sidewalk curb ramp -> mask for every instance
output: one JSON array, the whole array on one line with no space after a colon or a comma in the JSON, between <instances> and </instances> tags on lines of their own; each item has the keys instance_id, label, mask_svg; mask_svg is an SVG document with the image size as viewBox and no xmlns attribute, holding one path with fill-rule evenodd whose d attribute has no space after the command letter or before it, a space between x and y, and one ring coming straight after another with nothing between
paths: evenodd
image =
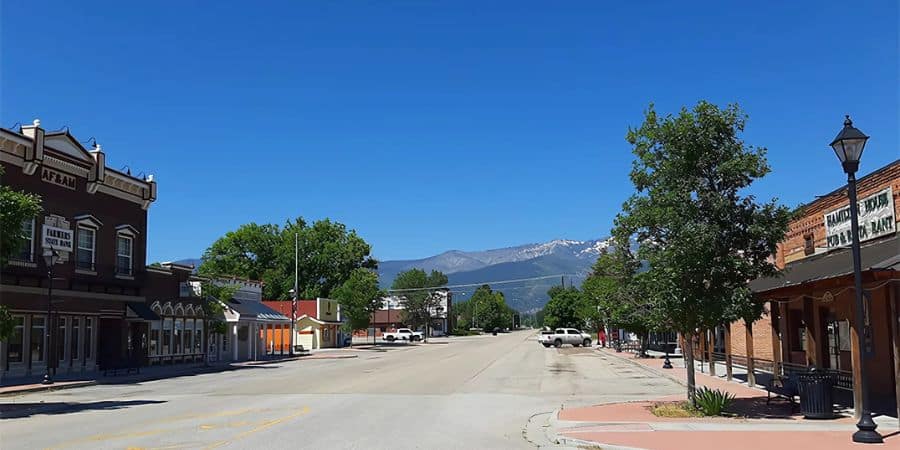
<instances>
[{"instance_id":1,"label":"sidewalk curb ramp","mask_svg":"<svg viewBox=\"0 0 900 450\"><path fill-rule=\"evenodd\" d=\"M595 351L604 356L608 356L620 359L638 367L646 372L657 376L661 376L669 379L677 383L682 386L687 387L687 382L660 369L653 368L639 362L632 360L635 358L629 358L621 356L610 354L598 348Z\"/></svg>"}]
</instances>

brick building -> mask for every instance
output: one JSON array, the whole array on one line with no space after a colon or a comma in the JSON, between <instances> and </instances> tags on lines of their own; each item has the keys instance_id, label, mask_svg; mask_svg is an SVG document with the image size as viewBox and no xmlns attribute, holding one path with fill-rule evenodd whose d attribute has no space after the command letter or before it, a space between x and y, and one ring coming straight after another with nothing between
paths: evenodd
<instances>
[{"instance_id":1,"label":"brick building","mask_svg":"<svg viewBox=\"0 0 900 450\"><path fill-rule=\"evenodd\" d=\"M22 224L26 239L17 255L1 269L0 302L11 311L15 324L14 336L0 344L0 378L5 382L12 378L39 375L48 368L58 374L87 372L121 364L129 358L135 311L145 305L147 209L156 199L156 185L151 176L141 178L106 167L104 153L98 144L89 151L67 131L47 132L36 121L17 130L0 129L0 159L4 170L3 183L15 190L38 194L42 197L43 214ZM59 257L50 279L43 255L48 252ZM48 301L48 290L52 282L53 302Z\"/></svg>"},{"instance_id":2,"label":"brick building","mask_svg":"<svg viewBox=\"0 0 900 450\"><path fill-rule=\"evenodd\" d=\"M834 373L839 393L855 404L861 397L861 381L857 374L861 364L866 364L870 394L877 410L897 414L897 399L900 395L900 277L900 240L896 232L900 210L900 159L858 179L858 190L863 288L868 298L865 336L857 336L854 327L854 307L853 268L849 246L849 209L846 185L803 206L800 215L791 222L784 240L778 245L774 263L784 271L782 277L752 281L750 286L759 300L765 303L765 315L749 327L740 321L711 331L699 344L705 349L704 359L732 359L736 364L751 368L751 380L761 382L758 378L815 367Z\"/></svg>"}]
</instances>

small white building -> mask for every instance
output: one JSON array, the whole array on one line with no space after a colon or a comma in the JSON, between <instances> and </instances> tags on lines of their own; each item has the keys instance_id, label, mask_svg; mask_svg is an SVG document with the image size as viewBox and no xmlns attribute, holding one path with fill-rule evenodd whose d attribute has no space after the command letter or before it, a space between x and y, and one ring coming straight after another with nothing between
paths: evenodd
<instances>
[{"instance_id":1,"label":"small white building","mask_svg":"<svg viewBox=\"0 0 900 450\"><path fill-rule=\"evenodd\" d=\"M209 360L234 362L260 359L267 354L267 344L266 337L274 330L290 329L290 319L281 313L270 308L262 303L262 282L250 280L235 279L221 280L221 282L238 286L238 290L230 300L221 302L224 308L225 333L215 335L210 339L209 352Z\"/></svg>"}]
</instances>

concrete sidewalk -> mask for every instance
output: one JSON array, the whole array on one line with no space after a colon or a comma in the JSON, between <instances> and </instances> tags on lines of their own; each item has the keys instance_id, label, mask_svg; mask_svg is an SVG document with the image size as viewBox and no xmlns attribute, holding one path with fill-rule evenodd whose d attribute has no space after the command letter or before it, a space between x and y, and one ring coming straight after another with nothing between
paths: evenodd
<instances>
[{"instance_id":1,"label":"concrete sidewalk","mask_svg":"<svg viewBox=\"0 0 900 450\"><path fill-rule=\"evenodd\" d=\"M684 401L685 395L662 397L649 401L608 404L558 410L550 417L548 435L556 443L574 447L595 446L607 449L685 449L699 450L727 448L733 450L796 448L837 449L869 447L851 442L851 435L856 429L854 419L845 413L833 420L822 421L806 420L786 400L773 400L770 406L766 404L766 394L764 390L700 373L696 373L696 385L725 390L735 395L736 399L730 410L736 417L667 418L654 416L651 411L652 406L659 403ZM662 369L663 359L635 358L630 353L617 353L610 349L597 349L603 358L615 358L628 361L637 366L682 383L686 382L687 372L685 368ZM895 418L883 416L875 419L886 442L879 448L900 448L900 432Z\"/></svg>"},{"instance_id":2,"label":"concrete sidewalk","mask_svg":"<svg viewBox=\"0 0 900 450\"><path fill-rule=\"evenodd\" d=\"M40 383L42 377L38 376L15 380L15 384L0 386L0 397L11 396L32 392L61 390L101 384L123 384L144 382L162 379L227 371L266 365L288 362L300 359L300 357L292 357L283 357L233 363L215 362L207 364L203 363L194 363L177 365L141 367L139 372L111 374L104 375L103 371L72 375L61 375L54 378L54 383L46 385ZM314 359L322 358L305 357Z\"/></svg>"}]
</instances>

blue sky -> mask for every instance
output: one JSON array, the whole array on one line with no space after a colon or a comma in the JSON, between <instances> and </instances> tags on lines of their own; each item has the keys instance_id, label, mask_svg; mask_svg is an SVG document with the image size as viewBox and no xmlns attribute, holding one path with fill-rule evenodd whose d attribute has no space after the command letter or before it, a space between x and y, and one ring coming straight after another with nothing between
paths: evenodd
<instances>
[{"instance_id":1,"label":"blue sky","mask_svg":"<svg viewBox=\"0 0 900 450\"><path fill-rule=\"evenodd\" d=\"M852 114L857 126L871 136L861 167L863 174L900 157L898 130L898 8L895 0L854 2L815 1L738 3L722 2L362 2L183 2L3 2L0 56L0 124L5 127L39 118L48 130L68 126L80 140L94 136L104 146L110 166L155 174L160 196L149 212L149 260L154 261L198 256L215 238L247 221L282 223L287 217L333 218L360 232L380 259L420 258L449 249L476 250L561 238L587 239L605 236L620 205L632 190L627 174L632 156L624 138L628 125L638 125L649 102L665 113L705 98L719 104L738 101L750 116L745 140L768 149L774 172L752 189L762 198L776 197L791 206L832 190L845 180L828 143L840 129L844 113Z\"/></svg>"}]
</instances>

